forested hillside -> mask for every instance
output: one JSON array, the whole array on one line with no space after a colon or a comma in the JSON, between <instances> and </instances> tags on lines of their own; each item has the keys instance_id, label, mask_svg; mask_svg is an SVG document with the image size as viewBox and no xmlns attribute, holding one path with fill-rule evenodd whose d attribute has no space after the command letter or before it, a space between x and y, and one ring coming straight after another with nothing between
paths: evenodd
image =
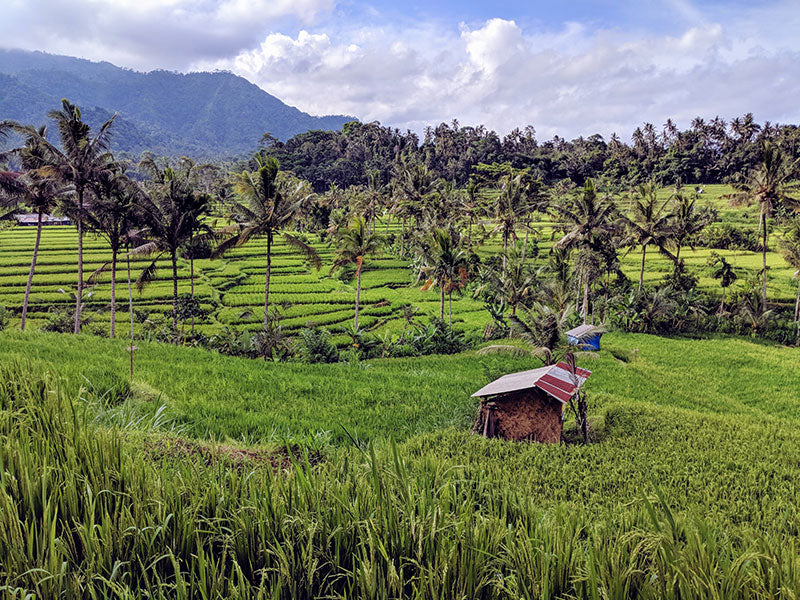
<instances>
[{"instance_id":1,"label":"forested hillside","mask_svg":"<svg viewBox=\"0 0 800 600\"><path fill-rule=\"evenodd\" d=\"M185 154L206 158L237 155L253 151L263 133L269 132L279 139L286 139L296 134L314 129L339 129L354 118L341 116L315 117L289 106L242 78L226 72L180 74L166 71L140 72L119 68L107 62L93 62L70 57L12 50L0 50L0 114L2 118L44 125L44 115L65 96L81 106L88 122L96 126L118 111L114 137L114 150L135 153L147 150L160 154L176 155Z\"/></svg>"}]
</instances>

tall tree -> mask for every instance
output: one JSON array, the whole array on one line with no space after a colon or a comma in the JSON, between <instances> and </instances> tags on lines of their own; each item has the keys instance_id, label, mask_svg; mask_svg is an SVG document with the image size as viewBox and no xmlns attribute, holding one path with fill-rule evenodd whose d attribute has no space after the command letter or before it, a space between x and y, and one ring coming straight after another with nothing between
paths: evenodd
<instances>
[{"instance_id":1,"label":"tall tree","mask_svg":"<svg viewBox=\"0 0 800 600\"><path fill-rule=\"evenodd\" d=\"M792 220L788 222L784 235L780 245L781 252L786 260L795 270L794 274L798 281L798 288L794 311L794 318L800 330L800 216L796 216Z\"/></svg>"},{"instance_id":2,"label":"tall tree","mask_svg":"<svg viewBox=\"0 0 800 600\"><path fill-rule=\"evenodd\" d=\"M107 166L111 159L109 149L111 130L116 114L100 126L93 136L90 126L83 121L80 108L63 98L61 110L54 110L47 114L56 124L60 143L58 147L50 143L41 131L29 126L5 122L13 129L27 138L35 138L40 148L40 158L36 168L45 169L47 173L72 186L74 199L69 212L78 227L78 280L77 284L74 332L80 333L84 281L83 272L83 246L85 211L85 203L91 191L91 184Z\"/></svg>"},{"instance_id":3,"label":"tall tree","mask_svg":"<svg viewBox=\"0 0 800 600\"><path fill-rule=\"evenodd\" d=\"M94 282L110 265L111 273L110 329L109 336L114 339L116 332L116 298L117 270L119 254L127 240L131 237L132 229L138 225L136 217L135 206L141 194L140 188L126 176L120 165L116 165L105 170L91 185L95 199L92 203L92 210L86 214L86 225L88 229L106 238L111 249L112 259L94 272L87 281Z\"/></svg>"},{"instance_id":4,"label":"tall tree","mask_svg":"<svg viewBox=\"0 0 800 600\"><path fill-rule=\"evenodd\" d=\"M452 329L452 293L464 287L467 280L467 259L465 251L451 233L442 228L436 228L431 234L421 252L422 264L422 271L428 278L422 289L427 291L433 284L440 289L440 319L444 320L445 293L449 299L448 324Z\"/></svg>"},{"instance_id":5,"label":"tall tree","mask_svg":"<svg viewBox=\"0 0 800 600\"><path fill-rule=\"evenodd\" d=\"M569 201L556 207L556 216L567 229L567 233L556 243L555 248L574 248L578 250L578 268L583 284L583 314L584 324L588 319L589 291L594 268L594 258L599 255L599 250L611 233L613 221L618 213L610 197L599 195L593 180L589 179L585 184L583 190Z\"/></svg>"},{"instance_id":6,"label":"tall tree","mask_svg":"<svg viewBox=\"0 0 800 600\"><path fill-rule=\"evenodd\" d=\"M254 159L257 168L253 171L245 170L233 176L233 186L236 197L230 204L231 217L236 223L235 233L217 247L214 256L221 256L231 248L240 247L256 236L263 236L266 241L266 270L264 300L264 316L263 325L265 333L269 331L269 297L271 276L272 250L275 236L281 234L286 243L302 252L318 270L322 266L317 252L313 248L286 230L299 215L301 207L304 201L304 197L293 197L295 189L282 189L279 180L279 164L277 159L256 154ZM298 180L294 187L303 185L303 181Z\"/></svg>"},{"instance_id":7,"label":"tall tree","mask_svg":"<svg viewBox=\"0 0 800 600\"><path fill-rule=\"evenodd\" d=\"M656 246L663 252L669 254L666 249L672 230L672 215L668 209L669 200L660 201L657 195L658 189L654 183L637 185L632 202L632 215L624 218L633 238L642 248L642 255L638 291L642 290L647 248L651 243Z\"/></svg>"},{"instance_id":8,"label":"tall tree","mask_svg":"<svg viewBox=\"0 0 800 600\"><path fill-rule=\"evenodd\" d=\"M40 164L42 147L37 140L46 136L46 128L38 128L36 136L28 136L23 146L9 153L18 159L23 171L19 172L6 171L0 174L0 191L5 193L11 204L21 204L37 215L37 229L33 253L24 296L21 319L21 330L25 330L31 289L40 246L43 221L44 216L52 212L56 205L69 193L70 188L53 177L44 174L35 167Z\"/></svg>"},{"instance_id":9,"label":"tall tree","mask_svg":"<svg viewBox=\"0 0 800 600\"><path fill-rule=\"evenodd\" d=\"M761 159L757 166L749 172L744 180L734 185L738 192L737 199L744 202L757 204L759 208L759 223L761 238L762 262L762 280L761 303L765 308L767 304L767 272L768 230L769 220L776 208L783 203L798 206L798 201L794 196L800 187L800 183L794 179L797 160L793 162L778 148L769 141L764 141L761 147Z\"/></svg>"},{"instance_id":10,"label":"tall tree","mask_svg":"<svg viewBox=\"0 0 800 600\"><path fill-rule=\"evenodd\" d=\"M335 260L330 272L349 264L357 265L355 275L357 280L354 323L354 332L359 330L359 314L361 287L361 281L365 257L378 253L382 245L382 241L379 236L371 233L363 217L357 216L349 227L343 228L338 231L336 236L337 242L337 247L335 255Z\"/></svg>"},{"instance_id":11,"label":"tall tree","mask_svg":"<svg viewBox=\"0 0 800 600\"><path fill-rule=\"evenodd\" d=\"M189 170L185 167L177 170L169 166L162 169L151 157L146 157L139 166L153 177L146 194L144 192L139 199L138 204L147 241L131 250L130 254L154 256L153 260L142 272L137 281L137 287L140 291L154 276L156 272L157 262L163 254L168 253L171 261L173 292L172 329L177 331L178 293L178 274L177 263L179 250L191 240L195 232L202 227L202 218L208 211L210 198L207 194L198 191L192 184Z\"/></svg>"},{"instance_id":12,"label":"tall tree","mask_svg":"<svg viewBox=\"0 0 800 600\"><path fill-rule=\"evenodd\" d=\"M691 196L679 191L673 195L672 218L672 226L671 237L675 244L675 263L677 268L680 263L681 248L696 235L703 231L714 219L713 211L706 209L697 209L696 204L696 196Z\"/></svg>"}]
</instances>

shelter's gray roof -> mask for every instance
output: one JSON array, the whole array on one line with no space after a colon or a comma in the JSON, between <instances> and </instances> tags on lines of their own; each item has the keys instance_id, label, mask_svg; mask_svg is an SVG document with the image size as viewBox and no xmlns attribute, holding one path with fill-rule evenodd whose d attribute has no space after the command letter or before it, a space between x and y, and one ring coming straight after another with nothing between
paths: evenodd
<instances>
[{"instance_id":1,"label":"shelter's gray roof","mask_svg":"<svg viewBox=\"0 0 800 600\"><path fill-rule=\"evenodd\" d=\"M577 338L579 338L596 329L597 329L595 325L585 324L574 328L566 332L566 335Z\"/></svg>"},{"instance_id":2,"label":"shelter's gray roof","mask_svg":"<svg viewBox=\"0 0 800 600\"><path fill-rule=\"evenodd\" d=\"M560 362L555 365L551 365L531 370L506 375L488 384L472 395L474 397L487 397L536 387L557 399L563 403L567 403L574 394L583 384L590 375L590 371L576 366L574 375L566 363Z\"/></svg>"}]
</instances>

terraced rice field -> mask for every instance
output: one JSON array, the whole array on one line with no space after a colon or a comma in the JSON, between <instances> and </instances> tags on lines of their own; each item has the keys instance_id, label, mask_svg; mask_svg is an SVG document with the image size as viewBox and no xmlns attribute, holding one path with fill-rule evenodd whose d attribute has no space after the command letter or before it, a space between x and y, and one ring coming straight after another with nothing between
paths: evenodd
<instances>
[{"instance_id":1,"label":"terraced rice field","mask_svg":"<svg viewBox=\"0 0 800 600\"><path fill-rule=\"evenodd\" d=\"M309 267L301 256L279 240L274 247L270 302L283 307L283 326L291 332L312 323L323 326L346 325L352 321L356 285L329 274L334 249L331 245L318 243L316 234L308 237L323 258L323 267L319 272ZM227 326L258 328L262 320L265 267L264 242L256 239L218 260L195 260L194 293L210 316L196 325L202 333L212 334ZM408 261L387 253L366 261L363 279L361 324L380 334L397 334L403 327L402 308L409 304L419 308L421 322L428 315L438 315L438 291L422 292ZM45 323L52 307L69 306L77 275L76 264L77 235L73 227L45 227L30 301L29 324L34 328ZM35 227L17 227L0 231L0 303L19 316L35 235ZM134 305L138 312L137 329L147 316L153 319L170 314L172 293L168 258L161 258L156 280L140 294L134 291ZM767 254L770 270L769 297L789 305L797 291L792 269L776 251ZM726 221L757 226L755 208L726 209L728 186L706 186L701 202L715 206ZM99 332L109 328L110 274L106 273L89 292L87 307L92 314L92 327ZM453 298L454 323L467 330L483 329L489 315L469 293ZM706 264L712 250L683 248L682 254L691 272L698 276L700 289L717 294L720 289ZM741 276L731 291L742 288L748 278L760 272L760 254L741 251L718 251L732 263ZM102 238L87 236L84 249L85 273L90 273L110 259L109 249ZM647 257L645 281L655 283L670 274L671 261L651 250ZM551 222L544 220L536 224L540 232L538 264L544 264L551 244ZM624 272L635 281L638 277L640 249L634 249L621 257ZM120 264L117 292L118 311L128 314L124 262ZM179 294L191 292L189 261L179 260ZM500 250L499 240L490 240L478 251L483 258ZM142 257L132 259L132 275L135 279L150 259ZM390 225L389 231L399 231L399 226ZM777 235L772 236L771 245L777 245ZM387 229L381 224L378 232L383 233Z\"/></svg>"}]
</instances>

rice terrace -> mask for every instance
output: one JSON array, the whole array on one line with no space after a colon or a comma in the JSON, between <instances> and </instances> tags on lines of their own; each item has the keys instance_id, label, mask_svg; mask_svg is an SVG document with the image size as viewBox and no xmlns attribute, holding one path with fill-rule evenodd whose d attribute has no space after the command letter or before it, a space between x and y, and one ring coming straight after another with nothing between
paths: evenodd
<instances>
[{"instance_id":1,"label":"rice terrace","mask_svg":"<svg viewBox=\"0 0 800 600\"><path fill-rule=\"evenodd\" d=\"M0 58L0 599L226 599L242 598L721 599L796 600L800 597L800 133L798 112L780 99L797 96L796 77L776 56L800 57L800 48L781 22L770 37L710 3L655 4L634 14L615 3L577 3L583 16L552 6L489 9L439 2L398 15L390 5L269 8L226 2L86 3L86 22L67 31L55 16L43 23L22 4L4 9ZM765 22L783 8L772 9L741 8L752 22ZM709 84L702 97L682 92L700 78ZM99 26L114 21L113 39Z\"/></svg>"}]
</instances>

